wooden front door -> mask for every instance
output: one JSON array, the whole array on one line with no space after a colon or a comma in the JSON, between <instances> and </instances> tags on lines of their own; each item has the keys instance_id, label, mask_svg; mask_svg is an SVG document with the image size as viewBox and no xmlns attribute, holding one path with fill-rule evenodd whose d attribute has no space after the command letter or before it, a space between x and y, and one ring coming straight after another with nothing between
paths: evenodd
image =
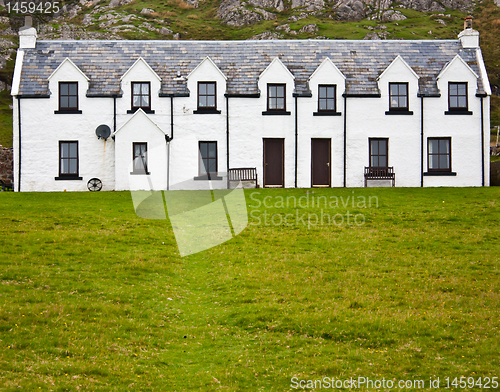
<instances>
[{"instance_id":1,"label":"wooden front door","mask_svg":"<svg viewBox=\"0 0 500 392\"><path fill-rule=\"evenodd\" d=\"M264 161L264 187L284 187L284 139L263 139Z\"/></svg>"},{"instance_id":2,"label":"wooden front door","mask_svg":"<svg viewBox=\"0 0 500 392\"><path fill-rule=\"evenodd\" d=\"M331 139L311 139L311 168L312 172L311 177L311 183L312 187L331 187Z\"/></svg>"}]
</instances>

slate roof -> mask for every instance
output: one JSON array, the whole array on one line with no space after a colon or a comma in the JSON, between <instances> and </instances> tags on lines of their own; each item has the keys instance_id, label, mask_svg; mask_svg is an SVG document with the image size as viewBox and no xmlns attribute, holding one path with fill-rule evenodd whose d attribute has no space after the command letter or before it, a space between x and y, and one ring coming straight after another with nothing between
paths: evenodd
<instances>
[{"instance_id":1,"label":"slate roof","mask_svg":"<svg viewBox=\"0 0 500 392\"><path fill-rule=\"evenodd\" d=\"M295 77L296 93L305 94L309 92L307 80L325 58L329 57L346 77L346 92L350 94L378 94L376 79L399 54L419 76L419 93L438 94L436 77L446 64L459 54L470 67L481 77L475 50L463 49L459 40L377 40L373 41L339 40L274 40L252 41L112 41L48 41L38 40L35 49L26 49L21 77L20 95L48 95L48 78L67 56L90 78L89 96L120 94L120 78L134 63L139 57L143 57L162 80L161 94L187 94L186 81L177 79L178 70L184 78L208 55L227 77L227 94L254 94L259 92L257 86L258 77L275 57L279 57ZM478 93L483 91L481 78L478 83Z\"/></svg>"}]
</instances>

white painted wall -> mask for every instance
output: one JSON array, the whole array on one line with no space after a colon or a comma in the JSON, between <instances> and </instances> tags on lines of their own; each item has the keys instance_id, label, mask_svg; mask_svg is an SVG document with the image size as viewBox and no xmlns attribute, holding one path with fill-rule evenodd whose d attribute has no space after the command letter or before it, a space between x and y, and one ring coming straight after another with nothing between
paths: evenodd
<instances>
[{"instance_id":1,"label":"white painted wall","mask_svg":"<svg viewBox=\"0 0 500 392\"><path fill-rule=\"evenodd\" d=\"M88 179L95 177L102 179L104 190L143 189L149 177L155 189L166 189L167 149L164 134L170 134L170 98L158 96L161 82L146 64L139 60L122 79L123 96L117 99L117 140L98 140L94 133L98 125L106 124L113 130L113 98L86 98L87 80L70 62L65 64L49 79L50 99L21 99L22 125L22 191L85 191ZM418 80L403 62L397 61L379 78L380 98L347 98L347 187L364 186L364 167L369 165L369 150L368 141L370 137L389 137L389 165L394 167L396 174L396 186L420 186L420 100L417 96ZM293 187L295 180L295 117L294 78L280 62L274 60L257 81L261 93L259 98L229 98L230 150L230 167L257 167L260 187L263 185L263 138L285 138L285 187ZM441 98L424 98L424 171L427 171L427 137L452 137L452 169L458 176L424 177L424 186L481 186L481 123L480 98L475 96L477 85L476 77L456 61L440 77ZM226 172L226 78L208 58L187 79L190 97L174 97L174 139L170 144L170 186L198 177L198 141L218 141L218 172ZM343 187L343 165L344 87L344 77L326 61L309 80L312 97L298 97L298 187L311 187L311 138L332 138L332 187ZM81 181L57 181L59 162L58 144L59 140L79 140L79 148ZM443 113L448 110L448 81L467 81L469 86L469 109L474 115L451 116ZM388 86L390 82L409 82L410 95L409 108L413 115L385 115L389 108ZM79 81L79 114L53 114L58 108L58 81ZM152 114L128 114L131 107L131 85L132 81L151 81ZM215 81L217 85L217 107L221 114L192 114L197 108L197 81ZM318 84L337 84L337 109L342 116L312 116L317 109ZM267 116L267 83L286 83L286 108L290 115ZM150 176L137 176L130 181L132 142L148 142ZM484 101L484 139L485 184L489 185L489 96ZM18 144L17 100L14 100L14 174L17 181ZM206 181L199 181L199 187L206 190Z\"/></svg>"}]
</instances>

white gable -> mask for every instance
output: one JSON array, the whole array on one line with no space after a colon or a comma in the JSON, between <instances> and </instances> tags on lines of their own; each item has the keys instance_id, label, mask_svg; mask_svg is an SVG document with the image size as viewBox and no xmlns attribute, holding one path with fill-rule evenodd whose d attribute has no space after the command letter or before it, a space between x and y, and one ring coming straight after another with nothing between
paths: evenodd
<instances>
[{"instance_id":1,"label":"white gable","mask_svg":"<svg viewBox=\"0 0 500 392\"><path fill-rule=\"evenodd\" d=\"M414 71L399 54L379 76L376 80L380 80L388 75L392 75L400 77L404 75L407 71L417 79L419 79L419 77L415 71ZM397 80L400 81L402 80Z\"/></svg>"},{"instance_id":2,"label":"white gable","mask_svg":"<svg viewBox=\"0 0 500 392\"><path fill-rule=\"evenodd\" d=\"M446 64L439 74L437 78L438 80L442 78L445 74L450 73L454 71L463 72L464 69L468 69L466 70L471 73L477 80L478 76L462 58L458 55L456 55L450 62ZM459 69L462 68L462 70Z\"/></svg>"},{"instance_id":3,"label":"white gable","mask_svg":"<svg viewBox=\"0 0 500 392\"><path fill-rule=\"evenodd\" d=\"M87 81L91 80L67 57L56 69L48 78L49 81L57 75L59 80L68 80L77 76L82 76ZM76 73L74 72L78 73L74 76L72 76Z\"/></svg>"},{"instance_id":4,"label":"white gable","mask_svg":"<svg viewBox=\"0 0 500 392\"><path fill-rule=\"evenodd\" d=\"M272 60L272 61L266 68L259 76L259 80L263 78L265 74L270 72L272 70L280 71L283 72L283 70L293 79L295 79L295 77L281 61L278 57L277 57Z\"/></svg>"},{"instance_id":5,"label":"white gable","mask_svg":"<svg viewBox=\"0 0 500 392\"><path fill-rule=\"evenodd\" d=\"M341 78L345 80L346 79L345 75L341 72L331 60L331 59L327 57L321 63L312 74L309 78L309 82L310 81L318 75L321 74L326 73L333 79L337 79L336 75L340 75Z\"/></svg>"},{"instance_id":6,"label":"white gable","mask_svg":"<svg viewBox=\"0 0 500 392\"><path fill-rule=\"evenodd\" d=\"M144 124L144 122L154 126L159 131L165 135L166 133L147 115L142 109L138 109L127 122L120 127L116 132L114 132L112 136L116 135L121 130L128 127L130 125L134 125L135 127L134 123L140 123ZM136 129L141 129L141 127L136 127Z\"/></svg>"},{"instance_id":7,"label":"white gable","mask_svg":"<svg viewBox=\"0 0 500 392\"><path fill-rule=\"evenodd\" d=\"M142 57L139 57L134 63L122 76L119 80L123 80L128 77L138 77L142 80L149 80L150 78L148 74L153 75L159 82L161 79L157 74Z\"/></svg>"},{"instance_id":8,"label":"white gable","mask_svg":"<svg viewBox=\"0 0 500 392\"><path fill-rule=\"evenodd\" d=\"M203 75L204 75L205 80L208 75L208 77L212 76L210 74L214 71L221 75L225 81L227 78L223 73L212 60L208 55L206 58L191 71L187 77L188 80L192 75L193 75L199 72Z\"/></svg>"}]
</instances>

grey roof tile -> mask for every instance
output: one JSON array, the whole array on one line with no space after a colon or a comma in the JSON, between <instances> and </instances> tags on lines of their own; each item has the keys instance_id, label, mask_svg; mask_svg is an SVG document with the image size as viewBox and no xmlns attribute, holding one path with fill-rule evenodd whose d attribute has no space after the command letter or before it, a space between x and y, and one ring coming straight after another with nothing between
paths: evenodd
<instances>
[{"instance_id":1,"label":"grey roof tile","mask_svg":"<svg viewBox=\"0 0 500 392\"><path fill-rule=\"evenodd\" d=\"M432 40L424 41L384 40L378 41L332 40L215 41L38 41L35 49L26 49L21 79L20 95L43 95L48 93L48 78L67 56L90 78L89 95L111 95L120 93L120 78L141 55L162 79L161 94L187 93L186 83L175 79L178 70L183 77L188 75L208 55L227 77L227 93L250 94L258 92L257 81L260 74L276 56L294 73L296 93L308 93L307 80L325 58L329 57L346 77L347 93L360 94L378 92L376 79L398 54L409 64L420 77L419 86L420 93L437 93L436 77L447 62L459 54L480 77L475 50L463 50L459 40ZM478 87L482 91L481 78Z\"/></svg>"}]
</instances>

